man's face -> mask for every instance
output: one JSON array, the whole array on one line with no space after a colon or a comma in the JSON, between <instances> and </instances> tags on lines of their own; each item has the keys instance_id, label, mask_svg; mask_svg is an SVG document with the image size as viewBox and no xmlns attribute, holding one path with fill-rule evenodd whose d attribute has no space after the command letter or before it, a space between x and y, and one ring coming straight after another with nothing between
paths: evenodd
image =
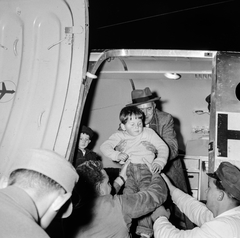
<instances>
[{"instance_id":1,"label":"man's face","mask_svg":"<svg viewBox=\"0 0 240 238\"><path fill-rule=\"evenodd\" d=\"M80 136L78 147L80 149L84 149L88 146L91 141L89 135L84 133L81 133Z\"/></svg>"},{"instance_id":2,"label":"man's face","mask_svg":"<svg viewBox=\"0 0 240 238\"><path fill-rule=\"evenodd\" d=\"M124 126L122 123L122 129L125 129L129 135L133 136L137 136L142 133L143 129L143 123L141 118L140 120L137 116L133 115L128 119L128 120L126 124Z\"/></svg>"},{"instance_id":3,"label":"man's face","mask_svg":"<svg viewBox=\"0 0 240 238\"><path fill-rule=\"evenodd\" d=\"M155 108L155 103L151 102L149 103L147 103L136 106L144 113L145 117L145 125L149 124L153 117L154 112Z\"/></svg>"},{"instance_id":4,"label":"man's face","mask_svg":"<svg viewBox=\"0 0 240 238\"><path fill-rule=\"evenodd\" d=\"M207 190L207 194L206 198L207 202L206 205L209 210L212 211L213 214L215 214L218 202L217 204L217 201L220 193L219 192L221 191L219 191L214 183L215 179L211 178L209 180L209 186Z\"/></svg>"}]
</instances>

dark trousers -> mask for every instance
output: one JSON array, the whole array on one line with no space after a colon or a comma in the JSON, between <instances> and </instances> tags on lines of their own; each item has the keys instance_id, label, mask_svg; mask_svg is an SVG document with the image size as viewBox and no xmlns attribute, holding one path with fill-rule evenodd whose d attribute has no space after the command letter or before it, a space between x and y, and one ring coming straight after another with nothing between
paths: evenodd
<instances>
[{"instance_id":1,"label":"dark trousers","mask_svg":"<svg viewBox=\"0 0 240 238\"><path fill-rule=\"evenodd\" d=\"M187 175L186 170L182 156L178 156L178 157L172 160L168 161L168 162L163 171L168 177L175 186L186 193L191 195L191 191L189 181ZM194 225L179 209L172 201L170 196L169 196L165 204L166 207L170 209L171 213L170 222L180 229L185 229L183 230L195 228L194 227Z\"/></svg>"}]
</instances>

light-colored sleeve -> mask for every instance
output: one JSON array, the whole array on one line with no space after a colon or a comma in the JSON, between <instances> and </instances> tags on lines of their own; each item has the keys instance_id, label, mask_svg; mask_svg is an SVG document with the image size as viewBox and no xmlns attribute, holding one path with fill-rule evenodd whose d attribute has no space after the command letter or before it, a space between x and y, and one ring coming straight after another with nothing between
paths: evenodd
<instances>
[{"instance_id":1,"label":"light-colored sleeve","mask_svg":"<svg viewBox=\"0 0 240 238\"><path fill-rule=\"evenodd\" d=\"M215 232L213 228L216 226L216 222L211 222L213 219L213 215L206 207L206 206L189 195L176 188L172 194L172 199L175 204L179 207L181 211L185 213L192 222L199 226L191 230L180 230L171 224L166 217L162 216L157 219L154 223L153 227L154 231L154 237L157 238L169 238L167 237L176 238L204 238L223 237L221 236L216 236Z\"/></svg>"},{"instance_id":2,"label":"light-colored sleeve","mask_svg":"<svg viewBox=\"0 0 240 238\"><path fill-rule=\"evenodd\" d=\"M121 140L121 132L117 132L113 134L100 146L100 150L103 154L105 156L108 158L109 158L114 161L117 161L118 163L118 156L120 153L119 151L115 151L114 149L116 146Z\"/></svg>"},{"instance_id":3,"label":"light-colored sleeve","mask_svg":"<svg viewBox=\"0 0 240 238\"><path fill-rule=\"evenodd\" d=\"M154 163L157 163L161 165L162 169L164 168L167 162L169 154L169 149L167 145L160 137L155 131L149 128L147 128L151 130L151 138L150 142L154 145L157 151L157 156L154 161Z\"/></svg>"},{"instance_id":4,"label":"light-colored sleeve","mask_svg":"<svg viewBox=\"0 0 240 238\"><path fill-rule=\"evenodd\" d=\"M214 218L212 213L205 205L189 195L176 188L172 193L172 200L189 219L199 227L189 230L180 230L171 224L166 217L162 216L157 219L154 223L153 227L154 231L154 238L209 238L225 238L230 237L234 238L239 236L237 234L239 227L239 219L236 220L232 217L217 216L219 217Z\"/></svg>"},{"instance_id":5,"label":"light-colored sleeve","mask_svg":"<svg viewBox=\"0 0 240 238\"><path fill-rule=\"evenodd\" d=\"M114 180L113 185L114 189L115 187L116 195L118 193L121 188L124 184L124 183L120 177L118 177Z\"/></svg>"},{"instance_id":6,"label":"light-colored sleeve","mask_svg":"<svg viewBox=\"0 0 240 238\"><path fill-rule=\"evenodd\" d=\"M213 215L211 211L206 207L206 205L189 195L176 188L173 192L172 195L172 199L173 201L178 207L192 222L198 226L200 226L206 222L210 221L213 219Z\"/></svg>"},{"instance_id":7,"label":"light-colored sleeve","mask_svg":"<svg viewBox=\"0 0 240 238\"><path fill-rule=\"evenodd\" d=\"M236 237L238 236L234 236L234 233L230 223L226 223L226 221L222 220L215 219L209 222L207 222L203 225L201 227L197 227L191 230L180 230L178 229L170 223L166 217L159 217L155 222L153 227L154 231L154 238L170 238L168 237L175 238L223 238L232 237Z\"/></svg>"}]
</instances>

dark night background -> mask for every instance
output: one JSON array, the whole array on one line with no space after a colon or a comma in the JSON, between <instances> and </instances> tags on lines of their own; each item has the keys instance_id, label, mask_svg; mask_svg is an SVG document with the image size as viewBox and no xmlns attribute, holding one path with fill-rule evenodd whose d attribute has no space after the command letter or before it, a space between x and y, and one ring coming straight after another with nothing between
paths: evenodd
<instances>
[{"instance_id":1,"label":"dark night background","mask_svg":"<svg viewBox=\"0 0 240 238\"><path fill-rule=\"evenodd\" d=\"M190 1L182 0L150 0L146 1L140 0L123 0L119 1L113 0L89 0L89 7L90 35L89 33L90 50L97 49L169 49L196 50L209 50L240 51L240 15L239 0L194 0Z\"/></svg>"}]
</instances>

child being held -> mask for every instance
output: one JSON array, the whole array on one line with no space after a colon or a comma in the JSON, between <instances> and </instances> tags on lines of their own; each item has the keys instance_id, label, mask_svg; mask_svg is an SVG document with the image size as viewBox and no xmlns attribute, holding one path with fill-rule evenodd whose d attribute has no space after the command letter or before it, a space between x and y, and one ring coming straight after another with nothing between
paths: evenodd
<instances>
[{"instance_id":1,"label":"child being held","mask_svg":"<svg viewBox=\"0 0 240 238\"><path fill-rule=\"evenodd\" d=\"M152 173L160 173L166 164L169 152L168 146L166 144L155 131L150 128L143 127L143 112L135 106L131 106L125 107L121 110L119 117L121 124L121 131L119 130L110 136L100 147L101 152L107 157L118 163L124 163L128 158L132 162L128 165L127 172L127 179L125 184L124 193L135 193L149 186L152 177ZM136 233L146 237L151 237L153 233L152 226L152 222L150 216L148 216L139 221ZM145 161L152 164L152 170L151 172L145 163ZM117 145L121 144L121 148L120 151L114 150ZM152 151L153 145L156 150Z\"/></svg>"}]
</instances>

